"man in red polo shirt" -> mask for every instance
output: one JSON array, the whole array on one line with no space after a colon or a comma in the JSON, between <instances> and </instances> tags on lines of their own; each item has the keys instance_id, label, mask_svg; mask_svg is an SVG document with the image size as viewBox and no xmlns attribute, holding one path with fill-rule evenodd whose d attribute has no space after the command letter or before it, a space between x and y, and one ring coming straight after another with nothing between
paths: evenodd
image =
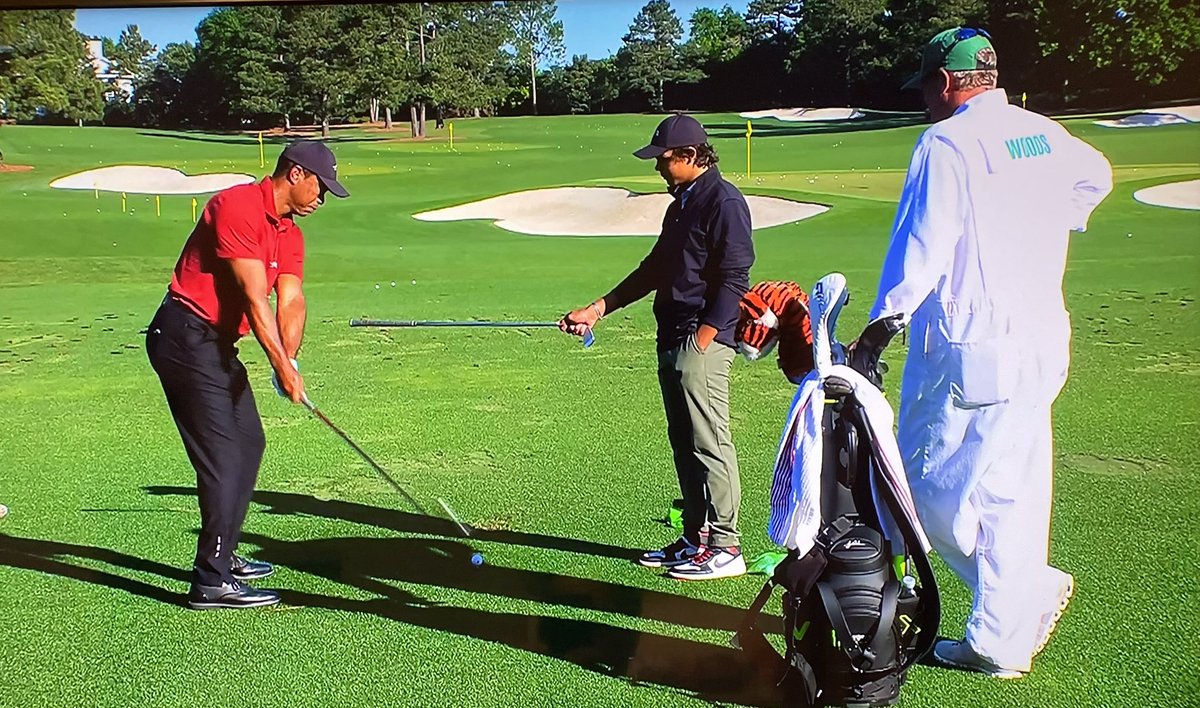
<instances>
[{"instance_id":1,"label":"man in red polo shirt","mask_svg":"<svg viewBox=\"0 0 1200 708\"><path fill-rule=\"evenodd\" d=\"M237 357L236 341L252 330L273 368L279 390L297 404L306 398L296 363L307 315L302 286L305 241L293 218L311 215L324 201L326 191L342 198L349 195L336 178L336 161L330 149L320 142L302 141L289 145L280 156L273 174L259 183L231 187L212 197L186 243L172 275L167 295L148 328L146 347L191 462L196 471L201 524L188 603L192 609L239 608L273 605L281 600L276 592L251 588L244 581L272 574L271 564L249 560L235 554L265 447L264 433L244 366ZM273 312L269 298L274 290L277 308Z\"/></svg>"}]
</instances>

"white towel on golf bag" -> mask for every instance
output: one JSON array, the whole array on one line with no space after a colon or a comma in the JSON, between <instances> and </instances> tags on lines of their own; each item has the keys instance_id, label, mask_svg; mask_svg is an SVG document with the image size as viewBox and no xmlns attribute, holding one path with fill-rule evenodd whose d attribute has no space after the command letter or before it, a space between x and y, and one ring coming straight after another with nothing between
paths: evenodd
<instances>
[{"instance_id":1,"label":"white towel on golf bag","mask_svg":"<svg viewBox=\"0 0 1200 708\"><path fill-rule=\"evenodd\" d=\"M833 365L823 371L814 370L803 380L790 408L777 455L771 491L771 511L767 533L774 542L804 555L810 550L821 527L821 480L824 441L821 423L826 399L824 381L829 375L841 378L850 384L865 413L872 437L878 446L884 479L892 489L908 521L915 530L923 552L929 553L930 545L917 515L893 429L894 415L882 392L856 371L846 365ZM872 494L881 517L884 533L895 553L902 553L904 548L901 534L872 478Z\"/></svg>"}]
</instances>

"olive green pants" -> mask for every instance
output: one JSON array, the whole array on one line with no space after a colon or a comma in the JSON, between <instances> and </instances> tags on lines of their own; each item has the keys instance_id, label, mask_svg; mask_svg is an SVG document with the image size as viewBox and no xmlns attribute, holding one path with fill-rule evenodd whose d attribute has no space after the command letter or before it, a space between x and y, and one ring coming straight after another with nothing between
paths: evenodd
<instances>
[{"instance_id":1,"label":"olive green pants","mask_svg":"<svg viewBox=\"0 0 1200 708\"><path fill-rule=\"evenodd\" d=\"M682 514L685 537L697 545L706 531L709 545L724 547L740 545L737 525L741 494L739 472L729 424L729 388L730 372L736 351L714 340L703 353L697 346L694 333L679 347L658 353L658 374L668 425L668 434L683 500Z\"/></svg>"}]
</instances>

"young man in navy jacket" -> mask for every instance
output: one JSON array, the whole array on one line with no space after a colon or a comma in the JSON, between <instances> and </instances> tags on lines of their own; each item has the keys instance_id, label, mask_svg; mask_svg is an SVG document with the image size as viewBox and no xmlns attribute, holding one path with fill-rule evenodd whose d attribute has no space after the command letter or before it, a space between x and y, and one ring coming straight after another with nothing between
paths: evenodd
<instances>
[{"instance_id":1,"label":"young man in navy jacket","mask_svg":"<svg viewBox=\"0 0 1200 708\"><path fill-rule=\"evenodd\" d=\"M749 270L754 261L749 208L742 194L716 169L717 157L701 124L689 116L678 114L666 118L656 130L650 144L634 153L637 158L654 160L674 199L666 211L660 236L646 259L607 295L564 316L559 327L580 336L607 314L655 292L654 311L657 322L658 376L665 406L669 438L684 504L682 537L661 549L648 551L638 558L643 566L667 568L670 577L686 580L703 580L743 575L747 570L741 553L737 521L741 493L736 455L729 429L729 374L736 351L734 336L739 301L749 288Z\"/></svg>"}]
</instances>

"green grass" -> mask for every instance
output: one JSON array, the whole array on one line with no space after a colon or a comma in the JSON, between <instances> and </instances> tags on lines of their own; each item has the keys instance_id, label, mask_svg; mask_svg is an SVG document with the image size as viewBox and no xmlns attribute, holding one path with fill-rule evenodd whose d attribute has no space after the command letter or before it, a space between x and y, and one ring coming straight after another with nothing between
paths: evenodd
<instances>
[{"instance_id":1,"label":"green grass","mask_svg":"<svg viewBox=\"0 0 1200 708\"><path fill-rule=\"evenodd\" d=\"M243 343L269 442L243 548L281 567L266 586L285 590L286 608L246 613L192 613L179 607L198 525L193 476L140 342L191 224L190 197L166 196L158 219L151 198L129 195L133 213L122 214L119 195L49 190L49 180L80 170L125 162L260 174L256 143L250 137L92 128L0 127L5 161L36 169L0 175L0 495L12 512L0 522L0 705L457 705L490 706L663 705L762 701L742 688L727 637L760 585L759 576L713 584L676 584L627 562L628 550L664 544L672 534L659 523L676 491L654 371L653 317L646 302L606 320L591 351L551 331L351 331L348 317L551 319L605 291L649 250L648 238L544 238L508 233L486 222L422 223L410 214L512 191L573 184L611 184L648 192L662 189L649 167L628 155L653 131L653 115L457 121L457 154L440 142L385 141L378 132L348 132L335 147L352 199L329 204L306 222L310 321L301 362L310 393L326 412L423 500L445 497L478 533L488 564L475 570L448 524L414 515L329 430L269 393L264 357L252 339ZM1197 515L1200 331L1196 315L1200 214L1137 204L1134 189L1199 176L1200 125L1116 131L1075 120L1069 127L1104 151L1117 167L1117 188L1073 243L1065 288L1074 323L1072 376L1056 407L1057 470L1052 559L1077 577L1078 596L1032 675L1016 684L919 666L905 689L905 706L1176 706L1195 701L1200 538ZM861 327L876 283L902 174L920 126L842 133L799 128L755 134L754 179L746 179L737 116L710 116L725 170L747 192L829 203L833 210L808 221L758 232L753 279L790 278L808 285L830 270L845 272L855 293L843 332ZM793 390L770 364L736 364L733 376L733 426L744 478L743 528L747 553L766 551L767 493L779 425ZM945 633L958 636L970 600L962 586L945 575ZM896 347L888 389L896 396L903 347Z\"/></svg>"}]
</instances>

